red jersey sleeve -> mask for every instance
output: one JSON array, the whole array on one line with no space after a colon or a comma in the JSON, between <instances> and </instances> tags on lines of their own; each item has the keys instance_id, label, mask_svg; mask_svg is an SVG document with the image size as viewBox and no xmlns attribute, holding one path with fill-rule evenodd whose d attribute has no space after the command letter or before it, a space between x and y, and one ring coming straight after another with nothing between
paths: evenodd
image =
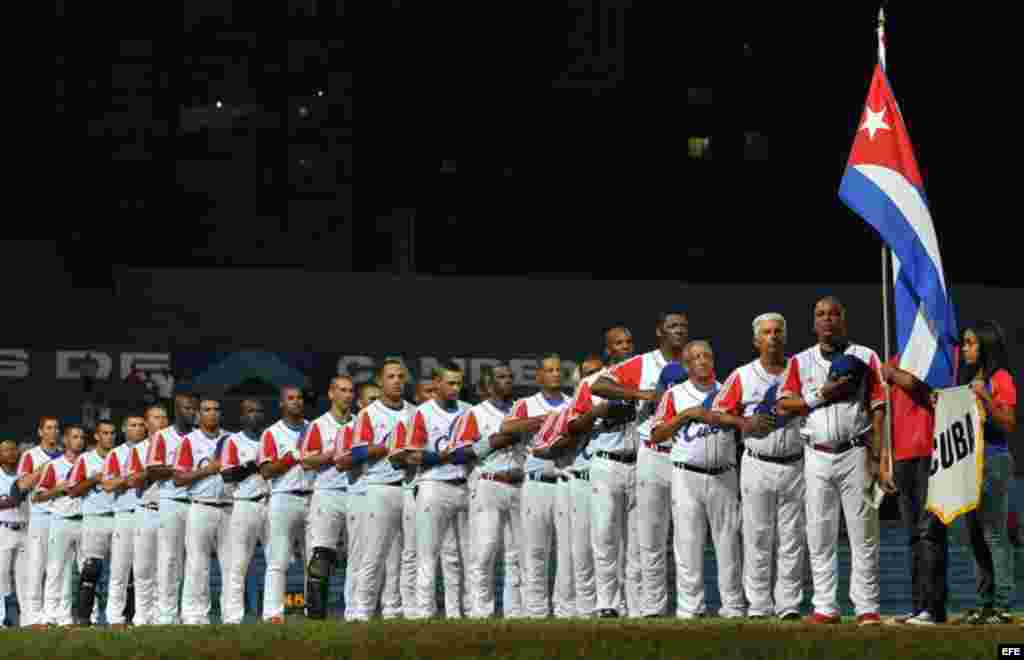
<instances>
[{"instance_id":1,"label":"red jersey sleeve","mask_svg":"<svg viewBox=\"0 0 1024 660\"><path fill-rule=\"evenodd\" d=\"M625 387L639 390L641 382L643 360L642 356L634 356L634 357L611 368L608 372L609 377L616 382Z\"/></svg>"},{"instance_id":2,"label":"red jersey sleeve","mask_svg":"<svg viewBox=\"0 0 1024 660\"><path fill-rule=\"evenodd\" d=\"M375 435L373 427L373 420L367 411L360 412L355 426L353 438L353 446L370 446L374 444Z\"/></svg>"},{"instance_id":3,"label":"red jersey sleeve","mask_svg":"<svg viewBox=\"0 0 1024 660\"><path fill-rule=\"evenodd\" d=\"M178 450L174 467L176 471L189 472L194 469L194 461L193 452L191 448L191 439L187 437L182 440Z\"/></svg>"},{"instance_id":4,"label":"red jersey sleeve","mask_svg":"<svg viewBox=\"0 0 1024 660\"><path fill-rule=\"evenodd\" d=\"M335 457L340 458L351 453L354 442L354 436L355 423L344 425L339 431L339 437L336 441L335 446Z\"/></svg>"},{"instance_id":5,"label":"red jersey sleeve","mask_svg":"<svg viewBox=\"0 0 1024 660\"><path fill-rule=\"evenodd\" d=\"M992 376L991 381L992 398L994 403L1007 407L1015 408L1017 404L1017 393L1014 381L1010 373L1004 369L1000 369Z\"/></svg>"},{"instance_id":6,"label":"red jersey sleeve","mask_svg":"<svg viewBox=\"0 0 1024 660\"><path fill-rule=\"evenodd\" d=\"M545 448L554 442L557 438L556 430L558 413L549 413L542 424L540 428L535 434L532 440L532 446L536 448Z\"/></svg>"},{"instance_id":7,"label":"red jersey sleeve","mask_svg":"<svg viewBox=\"0 0 1024 660\"><path fill-rule=\"evenodd\" d=\"M229 437L225 443L220 457L220 461L222 465L222 471L231 468L240 466L240 459L236 442L234 437Z\"/></svg>"},{"instance_id":8,"label":"red jersey sleeve","mask_svg":"<svg viewBox=\"0 0 1024 660\"><path fill-rule=\"evenodd\" d=\"M742 415L742 404L743 396L742 381L739 370L735 370L729 377L724 385L715 399L712 409L715 411L736 415Z\"/></svg>"},{"instance_id":9,"label":"red jersey sleeve","mask_svg":"<svg viewBox=\"0 0 1024 660\"><path fill-rule=\"evenodd\" d=\"M258 464L262 464L279 460L277 445L275 438L271 432L267 429L262 437L258 454Z\"/></svg>"},{"instance_id":10,"label":"red jersey sleeve","mask_svg":"<svg viewBox=\"0 0 1024 660\"><path fill-rule=\"evenodd\" d=\"M137 447L133 447L129 452L128 463L128 475L134 475L143 472L143 464Z\"/></svg>"},{"instance_id":11,"label":"red jersey sleeve","mask_svg":"<svg viewBox=\"0 0 1024 660\"><path fill-rule=\"evenodd\" d=\"M319 423L314 422L310 431L306 436L304 442L303 455L310 455L322 452L324 448L324 443Z\"/></svg>"},{"instance_id":12,"label":"red jersey sleeve","mask_svg":"<svg viewBox=\"0 0 1024 660\"><path fill-rule=\"evenodd\" d=\"M577 418L589 412L593 407L593 398L591 392L590 383L582 383L576 396L571 405L572 407L571 419Z\"/></svg>"},{"instance_id":13,"label":"red jersey sleeve","mask_svg":"<svg viewBox=\"0 0 1024 660\"><path fill-rule=\"evenodd\" d=\"M18 477L20 477L32 473L36 468L31 452L31 451L24 452L19 461L17 472Z\"/></svg>"},{"instance_id":14,"label":"red jersey sleeve","mask_svg":"<svg viewBox=\"0 0 1024 660\"><path fill-rule=\"evenodd\" d=\"M782 387L777 398L791 397L802 398L802 386L799 369L799 362L795 356L790 358L783 376L782 383Z\"/></svg>"},{"instance_id":15,"label":"red jersey sleeve","mask_svg":"<svg viewBox=\"0 0 1024 660\"><path fill-rule=\"evenodd\" d=\"M390 444L390 451L395 452L406 448L407 444L407 430L405 420L400 420L396 425L392 432L389 444Z\"/></svg>"},{"instance_id":16,"label":"red jersey sleeve","mask_svg":"<svg viewBox=\"0 0 1024 660\"><path fill-rule=\"evenodd\" d=\"M418 410L411 421L410 430L409 443L410 447L417 450L421 450L426 448L428 444L428 434L423 414Z\"/></svg>"},{"instance_id":17,"label":"red jersey sleeve","mask_svg":"<svg viewBox=\"0 0 1024 660\"><path fill-rule=\"evenodd\" d=\"M69 485L76 485L88 479L86 462L84 456L80 456L73 467L68 478Z\"/></svg>"},{"instance_id":18,"label":"red jersey sleeve","mask_svg":"<svg viewBox=\"0 0 1024 660\"><path fill-rule=\"evenodd\" d=\"M674 394L670 388L662 397L655 414L652 424L652 429L664 424L669 423L677 414Z\"/></svg>"},{"instance_id":19,"label":"red jersey sleeve","mask_svg":"<svg viewBox=\"0 0 1024 660\"><path fill-rule=\"evenodd\" d=\"M529 416L528 404L526 399L520 399L515 403L510 416L515 419L527 419Z\"/></svg>"},{"instance_id":20,"label":"red jersey sleeve","mask_svg":"<svg viewBox=\"0 0 1024 660\"><path fill-rule=\"evenodd\" d=\"M38 485L38 488L45 490L53 489L57 484L55 469L52 464L48 464L45 470L42 478Z\"/></svg>"},{"instance_id":21,"label":"red jersey sleeve","mask_svg":"<svg viewBox=\"0 0 1024 660\"><path fill-rule=\"evenodd\" d=\"M167 453L166 442L162 433L158 432L153 438L149 445L145 463L146 466L161 465L166 465L167 457Z\"/></svg>"},{"instance_id":22,"label":"red jersey sleeve","mask_svg":"<svg viewBox=\"0 0 1024 660\"><path fill-rule=\"evenodd\" d=\"M104 462L103 479L108 480L122 477L121 476L120 462L118 460L116 451L110 451Z\"/></svg>"},{"instance_id":23,"label":"red jersey sleeve","mask_svg":"<svg viewBox=\"0 0 1024 660\"><path fill-rule=\"evenodd\" d=\"M873 409L886 404L886 396L881 374L880 361L877 355L872 352L868 363L867 384L867 392L870 402L870 407Z\"/></svg>"}]
</instances>

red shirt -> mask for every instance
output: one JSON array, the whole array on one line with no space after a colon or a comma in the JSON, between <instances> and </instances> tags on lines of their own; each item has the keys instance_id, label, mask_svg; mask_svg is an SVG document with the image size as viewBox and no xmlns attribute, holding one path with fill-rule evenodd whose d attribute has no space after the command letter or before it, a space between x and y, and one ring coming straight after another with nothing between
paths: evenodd
<instances>
[{"instance_id":1,"label":"red shirt","mask_svg":"<svg viewBox=\"0 0 1024 660\"><path fill-rule=\"evenodd\" d=\"M892 428L893 460L906 460L916 458L927 458L932 457L934 424L934 412L930 401L914 399L918 395L909 393L898 386L890 386L893 421ZM900 360L898 355L891 358L887 364L897 368Z\"/></svg>"}]
</instances>

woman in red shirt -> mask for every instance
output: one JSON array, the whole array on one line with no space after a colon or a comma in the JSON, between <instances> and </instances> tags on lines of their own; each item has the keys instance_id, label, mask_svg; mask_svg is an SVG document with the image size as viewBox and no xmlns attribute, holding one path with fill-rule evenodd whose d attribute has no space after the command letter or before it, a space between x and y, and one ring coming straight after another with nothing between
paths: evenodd
<instances>
[{"instance_id":1,"label":"woman in red shirt","mask_svg":"<svg viewBox=\"0 0 1024 660\"><path fill-rule=\"evenodd\" d=\"M1009 436L1016 431L1016 390L1014 381L1008 370L1008 355L1004 333L996 321L983 321L964 329L961 340L963 363L960 373L960 384L969 384L987 413L984 428L985 457L981 500L976 510L966 514L965 521L975 562L979 608L968 613L965 623L988 624L1013 623L1008 613L1015 586L1014 557L1007 529L1010 480L1013 472L1008 444Z\"/></svg>"}]
</instances>

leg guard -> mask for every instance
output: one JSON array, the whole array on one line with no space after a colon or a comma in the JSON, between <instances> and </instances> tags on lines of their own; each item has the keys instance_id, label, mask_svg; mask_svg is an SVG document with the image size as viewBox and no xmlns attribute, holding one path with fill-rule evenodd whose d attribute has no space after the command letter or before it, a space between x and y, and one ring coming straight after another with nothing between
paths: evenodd
<instances>
[{"instance_id":1,"label":"leg guard","mask_svg":"<svg viewBox=\"0 0 1024 660\"><path fill-rule=\"evenodd\" d=\"M100 577L102 566L102 560L95 558L89 558L85 562L81 571L78 610L79 625L90 625L95 599L97 583Z\"/></svg>"},{"instance_id":2,"label":"leg guard","mask_svg":"<svg viewBox=\"0 0 1024 660\"><path fill-rule=\"evenodd\" d=\"M135 612L135 596L133 571L130 571L126 589L125 605L123 613L124 619L127 624L132 624Z\"/></svg>"},{"instance_id":3,"label":"leg guard","mask_svg":"<svg viewBox=\"0 0 1024 660\"><path fill-rule=\"evenodd\" d=\"M18 601L14 593L4 595L5 615L1 625L8 627L16 627L20 625L20 614Z\"/></svg>"},{"instance_id":4,"label":"leg guard","mask_svg":"<svg viewBox=\"0 0 1024 660\"><path fill-rule=\"evenodd\" d=\"M318 547L313 550L307 571L306 616L312 619L325 619L327 612L329 580L337 558L336 551L328 548Z\"/></svg>"}]
</instances>

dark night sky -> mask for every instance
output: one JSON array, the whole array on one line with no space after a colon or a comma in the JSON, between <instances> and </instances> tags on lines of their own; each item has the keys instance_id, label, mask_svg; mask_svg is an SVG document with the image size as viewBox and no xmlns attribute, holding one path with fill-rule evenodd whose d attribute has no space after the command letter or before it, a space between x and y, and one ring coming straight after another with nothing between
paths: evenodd
<instances>
[{"instance_id":1,"label":"dark night sky","mask_svg":"<svg viewBox=\"0 0 1024 660\"><path fill-rule=\"evenodd\" d=\"M180 16L153 30L151 50L65 48L57 107L69 140L81 145L67 163L82 191L75 203L101 211L109 222L84 224L59 247L72 268L96 271L95 250L155 223L160 250L117 250L114 263L275 265L328 264L339 241L354 243L352 269L371 270L391 258L377 218L396 208L417 208L417 265L431 273L454 261L460 274L587 273L602 278L665 278L698 281L876 281L879 245L872 231L839 202L836 191L875 62L874 4L830 3L810 9L733 6L732 15L701 16L651 3L613 12L620 3L597 2L612 37L586 61L578 60L580 9L438 11L431 3L377 3L348 9L343 17L290 22L263 9L236 9L230 26L208 20L187 32ZM1008 41L997 37L999 17L987 16L985 32L966 29L963 13L950 6L897 3L889 11L889 73L916 147L950 280L1020 286L1012 200L1002 201L1011 184L998 161L1017 157L1005 127L1017 125L1005 89L1012 76ZM335 189L316 204L333 212L287 217L298 192L288 186L289 141L306 140L280 128L295 96L319 86L328 88L314 132L341 155ZM173 126L174 106L223 94L265 106L271 122L184 139L160 138L160 128ZM573 88L551 84L575 64L610 66L622 78L595 95L593 81ZM751 128L766 134L772 155L768 162L742 162L742 134ZM684 155L687 135L712 134L715 161L692 164ZM137 136L133 125L149 138L135 142L141 160L117 160L128 138L99 137L101 128ZM181 167L198 173L214 203L183 193ZM713 87L713 108L687 107L685 91L688 86ZM299 67L296 41L322 38ZM439 174L441 158L457 159L457 176ZM212 145L224 150L226 161L210 163ZM753 46L753 59L740 56L744 40ZM226 34L250 35L249 40L227 40Z\"/></svg>"}]
</instances>

